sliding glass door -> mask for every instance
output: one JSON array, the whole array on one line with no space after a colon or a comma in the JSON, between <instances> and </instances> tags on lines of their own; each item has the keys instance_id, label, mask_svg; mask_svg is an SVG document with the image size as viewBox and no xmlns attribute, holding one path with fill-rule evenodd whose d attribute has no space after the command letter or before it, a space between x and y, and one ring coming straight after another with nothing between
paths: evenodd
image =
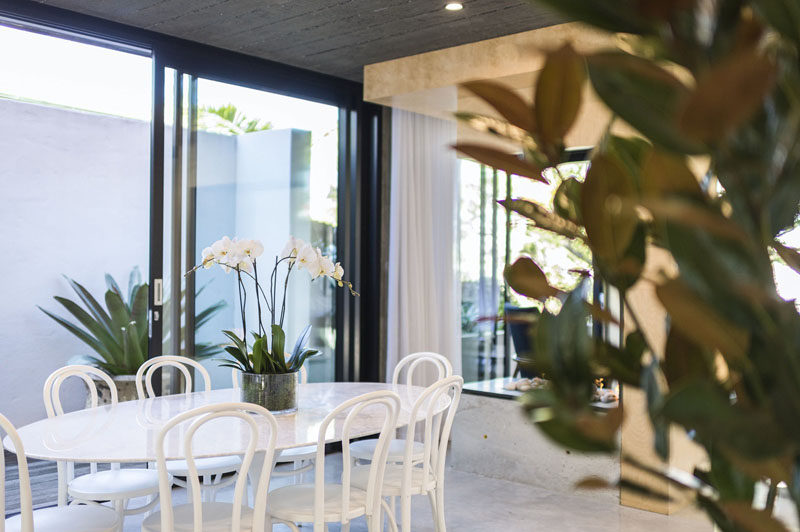
<instances>
[{"instance_id":1,"label":"sliding glass door","mask_svg":"<svg viewBox=\"0 0 800 532\"><path fill-rule=\"evenodd\" d=\"M235 275L214 267L185 278L184 273L202 260L202 250L224 236L261 240L265 251L259 262L260 281L266 285L276 258L291 235L308 242L334 258L337 254L339 111L337 107L183 74L167 68L165 76L165 209L164 284L169 303L164 307L164 353L177 352L205 360L216 387L230 386L230 370L218 367L219 346L227 341L222 330L242 331L239 292ZM308 345L320 351L320 355L307 362L311 381L334 381L336 340L334 287L326 278L313 281L306 271L294 271L286 291L286 332L288 349L307 325L312 327ZM251 278L247 278L246 319L249 333L254 331L258 310ZM173 307L172 300L183 302Z\"/></svg>"},{"instance_id":2,"label":"sliding glass door","mask_svg":"<svg viewBox=\"0 0 800 532\"><path fill-rule=\"evenodd\" d=\"M146 287L138 297L130 297L148 279L150 180L150 126L152 99L152 61L148 53L97 40L81 41L78 35L54 32L43 34L41 28L8 22L0 27L0 146L0 238L7 253L0 265L4 306L0 309L0 366L0 412L9 414L18 426L45 416L40 387L49 373L70 362L100 363L110 373L129 373L141 356L147 357ZM83 406L82 384L76 383L63 396L69 409ZM135 303L135 316L126 316L123 306L108 307L120 301L129 308Z\"/></svg>"}]
</instances>

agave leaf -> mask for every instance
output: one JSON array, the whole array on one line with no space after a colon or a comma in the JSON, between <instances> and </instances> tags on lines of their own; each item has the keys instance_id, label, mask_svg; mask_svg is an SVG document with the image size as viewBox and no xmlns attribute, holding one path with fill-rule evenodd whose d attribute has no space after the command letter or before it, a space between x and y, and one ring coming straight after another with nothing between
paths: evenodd
<instances>
[{"instance_id":1,"label":"agave leaf","mask_svg":"<svg viewBox=\"0 0 800 532\"><path fill-rule=\"evenodd\" d=\"M105 295L106 307L108 308L111 319L114 336L118 339L122 337L121 330L127 326L133 319L129 309L122 298L115 291L108 290Z\"/></svg>"},{"instance_id":2,"label":"agave leaf","mask_svg":"<svg viewBox=\"0 0 800 532\"><path fill-rule=\"evenodd\" d=\"M103 360L111 361L112 357L103 344L99 340L76 325L48 311L41 307L37 307L43 312L70 332L85 343L102 357Z\"/></svg>"},{"instance_id":3,"label":"agave leaf","mask_svg":"<svg viewBox=\"0 0 800 532\"><path fill-rule=\"evenodd\" d=\"M130 308L130 312L132 320L136 325L139 332L139 337L140 345L147 346L148 321L147 317L148 305L148 285L138 285L138 287L133 295L133 300ZM144 347L144 353L148 350Z\"/></svg>"},{"instance_id":4,"label":"agave leaf","mask_svg":"<svg viewBox=\"0 0 800 532\"><path fill-rule=\"evenodd\" d=\"M125 364L128 369L127 374L135 374L138 369L147 359L147 351L142 349L141 337L139 333L135 322L130 322L124 332L127 337L127 341L128 349L125 353Z\"/></svg>"},{"instance_id":5,"label":"agave leaf","mask_svg":"<svg viewBox=\"0 0 800 532\"><path fill-rule=\"evenodd\" d=\"M128 293L128 301L129 306L133 306L137 290L143 284L140 271L137 265L132 270L129 276Z\"/></svg>"},{"instance_id":6,"label":"agave leaf","mask_svg":"<svg viewBox=\"0 0 800 532\"><path fill-rule=\"evenodd\" d=\"M84 304L97 321L105 326L109 333L113 333L110 316L100 304L84 286L68 277L64 276L74 290L78 295Z\"/></svg>"},{"instance_id":7,"label":"agave leaf","mask_svg":"<svg viewBox=\"0 0 800 532\"><path fill-rule=\"evenodd\" d=\"M115 279L110 274L106 273L105 276L106 285L108 290L111 290L118 294L120 298L124 298L123 292L121 290Z\"/></svg>"},{"instance_id":8,"label":"agave leaf","mask_svg":"<svg viewBox=\"0 0 800 532\"><path fill-rule=\"evenodd\" d=\"M80 306L68 299L57 296L53 298L68 310L104 347L103 351L98 351L107 353L115 363L121 363L121 342L106 331L105 327L100 324L96 321L84 310Z\"/></svg>"}]
</instances>

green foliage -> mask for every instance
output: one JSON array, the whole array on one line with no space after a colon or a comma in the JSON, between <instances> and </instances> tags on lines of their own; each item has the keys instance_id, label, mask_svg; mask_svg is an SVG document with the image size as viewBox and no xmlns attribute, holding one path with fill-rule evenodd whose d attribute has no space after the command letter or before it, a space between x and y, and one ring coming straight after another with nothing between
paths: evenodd
<instances>
[{"instance_id":1,"label":"green foliage","mask_svg":"<svg viewBox=\"0 0 800 532\"><path fill-rule=\"evenodd\" d=\"M200 110L200 116L201 128L208 131L230 135L240 135L248 133L273 129L272 123L262 121L259 119L249 119L241 112L237 108L234 104L228 104L219 107L203 106Z\"/></svg>"},{"instance_id":2,"label":"green foliage","mask_svg":"<svg viewBox=\"0 0 800 532\"><path fill-rule=\"evenodd\" d=\"M78 323L68 320L40 307L42 311L90 347L95 355L81 358L113 375L133 375L148 357L148 284L143 282L138 268L134 268L129 276L128 291L124 293L114 278L110 274L105 275L107 290L104 295L105 307L81 284L65 276L83 306L67 298L57 296L53 297ZM218 302L199 313L196 322L198 329L224 307L224 302ZM216 345L200 343L196 345L196 358L208 357L220 351Z\"/></svg>"},{"instance_id":3,"label":"green foliage","mask_svg":"<svg viewBox=\"0 0 800 532\"><path fill-rule=\"evenodd\" d=\"M264 334L253 333L254 341L250 350L244 340L232 331L222 331L233 343L223 348L234 359L221 359L221 366L234 368L246 373L267 374L278 374L293 373L299 371L306 359L317 354L317 350L305 348L312 326L307 326L299 336L291 353L287 355L285 351L285 333L279 325L271 325L271 337Z\"/></svg>"},{"instance_id":4,"label":"green foliage","mask_svg":"<svg viewBox=\"0 0 800 532\"><path fill-rule=\"evenodd\" d=\"M553 288L541 269L527 259L505 272L512 289L542 301L556 298L564 302L559 313L544 312L537 327L534 365L552 378L550 389L531 391L523 404L546 436L569 448L595 452L617 451L615 437L622 415L618 408L603 419L591 414L591 379L598 375L643 389L655 434L654 449L663 457L669 456L669 430L680 426L706 450L709 463L692 471L659 470L623 456L629 465L687 490L723 531L785 530L769 513L751 509L755 481L786 482L795 504L800 508L800 316L793 303L779 299L771 265L778 258L800 274L800 253L776 239L796 222L800 200L800 8L790 0L724 0L699 6L695 0L539 0L566 16L609 31L626 33L626 50L605 50L580 57L569 45L549 53L533 101L497 106L498 98L509 89L488 82L464 86L495 108L502 119L465 115L458 117L477 129L518 142L524 157L513 165L520 175L541 180L531 169L557 167L587 81L616 119L625 121L639 133L626 137L613 136L611 123L594 151L586 181L563 181L551 206L518 199L501 203L540 229L587 244L604 281L619 291L634 328L621 347L588 337L586 319L612 321L611 316L586 303L582 286L568 293ZM652 346L627 298L630 290L640 286L652 291L670 315L667 346ZM457 149L487 165L509 170L513 154L472 144ZM624 478L619 485L659 499L665 495ZM706 160L708 171L702 176L691 170ZM676 266L670 274L660 271L668 262Z\"/></svg>"}]
</instances>

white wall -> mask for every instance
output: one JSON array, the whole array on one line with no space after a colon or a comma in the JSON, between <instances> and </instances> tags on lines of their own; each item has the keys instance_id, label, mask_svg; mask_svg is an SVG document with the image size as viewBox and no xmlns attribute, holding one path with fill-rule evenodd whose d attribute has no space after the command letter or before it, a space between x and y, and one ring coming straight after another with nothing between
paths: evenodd
<instances>
[{"instance_id":1,"label":"white wall","mask_svg":"<svg viewBox=\"0 0 800 532\"><path fill-rule=\"evenodd\" d=\"M0 246L4 251L0 266L0 411L19 426L45 416L40 390L47 375L75 355L90 354L90 349L35 307L40 305L61 315L67 314L53 299L53 295L74 296L61 274L69 275L97 295L105 292L104 273L111 273L125 288L131 267L138 265L146 276L148 259L149 203L149 123L5 100L0 101Z\"/></svg>"}]
</instances>

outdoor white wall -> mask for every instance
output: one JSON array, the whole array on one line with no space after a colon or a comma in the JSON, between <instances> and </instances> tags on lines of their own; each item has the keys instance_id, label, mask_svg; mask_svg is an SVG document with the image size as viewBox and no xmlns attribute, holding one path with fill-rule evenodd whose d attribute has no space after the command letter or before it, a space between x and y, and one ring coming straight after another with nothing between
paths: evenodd
<instances>
[{"instance_id":1,"label":"outdoor white wall","mask_svg":"<svg viewBox=\"0 0 800 532\"><path fill-rule=\"evenodd\" d=\"M45 416L40 390L47 375L75 355L90 354L90 349L39 310L36 305L65 314L52 295L74 296L61 274L69 275L99 296L105 292L104 273L111 273L125 288L131 267L138 265L146 276L148 259L149 203L149 123L5 100L0 100L0 239L4 251L0 267L2 303L0 307L0 411L19 426ZM69 394L66 389L63 397L72 396L80 403L80 394Z\"/></svg>"}]
</instances>

